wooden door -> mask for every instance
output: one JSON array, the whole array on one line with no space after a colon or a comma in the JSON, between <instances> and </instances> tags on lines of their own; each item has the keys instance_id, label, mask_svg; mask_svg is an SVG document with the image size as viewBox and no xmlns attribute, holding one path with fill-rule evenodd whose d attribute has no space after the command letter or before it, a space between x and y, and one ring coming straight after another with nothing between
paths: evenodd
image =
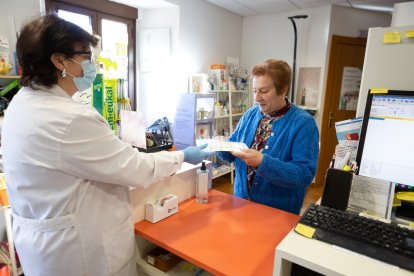
<instances>
[{"instance_id":1,"label":"wooden door","mask_svg":"<svg viewBox=\"0 0 414 276\"><path fill-rule=\"evenodd\" d=\"M348 119L354 118L356 114L356 110L339 110L339 103L344 67L357 67L362 69L363 65L366 45L366 38L357 38L338 36L333 35L331 45L326 89L321 128L321 135L320 154L318 164L318 168L315 180L315 186L321 186L324 184L325 174L333 155L338 142L336 137L335 122L342 121Z\"/></svg>"}]
</instances>

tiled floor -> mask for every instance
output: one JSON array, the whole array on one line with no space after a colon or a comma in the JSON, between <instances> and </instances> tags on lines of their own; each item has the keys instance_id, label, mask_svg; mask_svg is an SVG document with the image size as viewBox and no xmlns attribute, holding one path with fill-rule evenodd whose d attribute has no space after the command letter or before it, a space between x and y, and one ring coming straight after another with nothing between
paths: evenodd
<instances>
[{"instance_id":1,"label":"tiled floor","mask_svg":"<svg viewBox=\"0 0 414 276\"><path fill-rule=\"evenodd\" d=\"M230 180L230 173L212 180L213 189L215 189L229 194L233 194L233 187ZM323 191L323 187L309 187L306 195L304 201L301 211L301 215L306 209L310 203L313 203L317 201L321 196Z\"/></svg>"}]
</instances>

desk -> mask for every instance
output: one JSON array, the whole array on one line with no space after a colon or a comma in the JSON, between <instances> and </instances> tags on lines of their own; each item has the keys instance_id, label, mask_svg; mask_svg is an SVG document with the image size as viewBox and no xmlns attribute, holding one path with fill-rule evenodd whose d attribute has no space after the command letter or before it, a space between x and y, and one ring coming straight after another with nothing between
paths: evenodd
<instances>
[{"instance_id":1,"label":"desk","mask_svg":"<svg viewBox=\"0 0 414 276\"><path fill-rule=\"evenodd\" d=\"M191 198L179 204L179 212L172 216L155 224L144 220L135 224L135 233L149 241L168 250L173 253L215 275L272 275L275 249L278 244L296 224L299 220L299 216L229 195L212 189L209 193L209 204L198 204Z\"/></svg>"},{"instance_id":2,"label":"desk","mask_svg":"<svg viewBox=\"0 0 414 276\"><path fill-rule=\"evenodd\" d=\"M414 273L397 267L348 250L344 249L316 240L307 238L300 235L292 230L277 247L275 254L275 267L273 275L290 275L291 268L291 264L295 263L325 275L360 275L393 276L414 275Z\"/></svg>"}]
</instances>

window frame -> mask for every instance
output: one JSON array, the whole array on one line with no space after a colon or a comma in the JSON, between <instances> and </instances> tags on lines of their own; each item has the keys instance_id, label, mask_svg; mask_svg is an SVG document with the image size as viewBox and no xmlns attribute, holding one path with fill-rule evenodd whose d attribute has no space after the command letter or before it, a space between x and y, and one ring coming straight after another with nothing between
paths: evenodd
<instances>
[{"instance_id":1,"label":"window frame","mask_svg":"<svg viewBox=\"0 0 414 276\"><path fill-rule=\"evenodd\" d=\"M90 16L93 33L102 36L102 19L110 20L122 23L127 25L128 37L128 95L131 105L131 110L136 110L136 95L135 93L137 84L136 83L136 41L135 37L136 29L135 23L138 16L138 9L121 4L112 2L105 0L91 0L87 1L83 0L45 0L46 11L51 12L57 12L59 9Z\"/></svg>"}]
</instances>

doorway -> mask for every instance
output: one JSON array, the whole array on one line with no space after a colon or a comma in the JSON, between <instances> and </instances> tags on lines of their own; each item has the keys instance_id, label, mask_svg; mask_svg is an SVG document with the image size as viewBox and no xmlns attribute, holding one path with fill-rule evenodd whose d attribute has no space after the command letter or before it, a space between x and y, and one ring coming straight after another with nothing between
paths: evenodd
<instances>
[{"instance_id":1,"label":"doorway","mask_svg":"<svg viewBox=\"0 0 414 276\"><path fill-rule=\"evenodd\" d=\"M320 154L318 162L318 167L314 186L318 187L323 186L326 172L332 159L336 146L338 142L336 137L335 122L355 118L356 113L356 109L347 110L340 104L343 76L345 67L358 68L362 69L364 60L366 44L366 38L356 38L332 35L332 37L329 61L327 81L322 120L321 127L321 135Z\"/></svg>"}]
</instances>

